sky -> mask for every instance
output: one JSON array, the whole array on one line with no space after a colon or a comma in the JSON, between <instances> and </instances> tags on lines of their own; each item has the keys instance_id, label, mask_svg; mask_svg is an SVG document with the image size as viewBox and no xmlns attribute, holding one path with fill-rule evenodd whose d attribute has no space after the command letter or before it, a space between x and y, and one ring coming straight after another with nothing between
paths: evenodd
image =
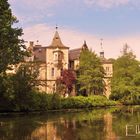
<instances>
[{"instance_id":1,"label":"sky","mask_svg":"<svg viewBox=\"0 0 140 140\"><path fill-rule=\"evenodd\" d=\"M78 48L83 45L84 40L86 40L88 46L94 51L98 54L101 50L101 38L103 38L103 49L107 58L115 58L120 57L123 46L127 43L136 55L140 61L140 4L140 0L9 0L13 14L14 14L20 22L15 26L22 27L24 33L23 37L25 41L34 41L36 44L38 39L40 45L46 46L50 45L55 32L56 24L58 27L58 31L60 35L62 41L64 45L70 47L70 49Z\"/></svg>"}]
</instances>

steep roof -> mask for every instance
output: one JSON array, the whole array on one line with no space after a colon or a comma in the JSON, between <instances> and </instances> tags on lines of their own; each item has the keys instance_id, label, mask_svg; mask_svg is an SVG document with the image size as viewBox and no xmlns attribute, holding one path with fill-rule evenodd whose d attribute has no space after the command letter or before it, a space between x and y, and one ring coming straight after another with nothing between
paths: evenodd
<instances>
[{"instance_id":1,"label":"steep roof","mask_svg":"<svg viewBox=\"0 0 140 140\"><path fill-rule=\"evenodd\" d=\"M64 46L59 35L58 31L56 31L52 41L51 46L57 46L61 47Z\"/></svg>"},{"instance_id":2,"label":"steep roof","mask_svg":"<svg viewBox=\"0 0 140 140\"><path fill-rule=\"evenodd\" d=\"M84 45L83 43L82 47L75 49L70 50L69 53L69 59L72 61L78 59L79 59L80 55L80 53L84 50L88 49L88 47L86 43L86 41L84 41Z\"/></svg>"},{"instance_id":3,"label":"steep roof","mask_svg":"<svg viewBox=\"0 0 140 140\"><path fill-rule=\"evenodd\" d=\"M51 45L46 48L64 48L68 49L69 47L64 46L59 35L58 31L56 31L53 38Z\"/></svg>"},{"instance_id":4,"label":"steep roof","mask_svg":"<svg viewBox=\"0 0 140 140\"><path fill-rule=\"evenodd\" d=\"M78 49L73 49L69 51L69 60L72 60L70 61L74 60L79 59L81 51L82 51L82 48L76 48Z\"/></svg>"}]
</instances>

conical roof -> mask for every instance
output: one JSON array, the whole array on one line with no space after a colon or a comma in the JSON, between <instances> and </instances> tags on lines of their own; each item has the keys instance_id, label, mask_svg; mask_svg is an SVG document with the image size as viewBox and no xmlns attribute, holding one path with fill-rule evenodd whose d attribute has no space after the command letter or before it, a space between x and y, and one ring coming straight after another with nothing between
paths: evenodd
<instances>
[{"instance_id":1,"label":"conical roof","mask_svg":"<svg viewBox=\"0 0 140 140\"><path fill-rule=\"evenodd\" d=\"M64 45L63 44L59 35L58 30L57 32L58 27L56 27L56 29L53 39L51 43L52 44L48 46L45 48L50 48L54 49L58 48L65 49L69 49L69 47L67 47Z\"/></svg>"},{"instance_id":2,"label":"conical roof","mask_svg":"<svg viewBox=\"0 0 140 140\"><path fill-rule=\"evenodd\" d=\"M58 31L56 31L51 44L50 46L55 47L65 47L62 42L60 37Z\"/></svg>"}]
</instances>

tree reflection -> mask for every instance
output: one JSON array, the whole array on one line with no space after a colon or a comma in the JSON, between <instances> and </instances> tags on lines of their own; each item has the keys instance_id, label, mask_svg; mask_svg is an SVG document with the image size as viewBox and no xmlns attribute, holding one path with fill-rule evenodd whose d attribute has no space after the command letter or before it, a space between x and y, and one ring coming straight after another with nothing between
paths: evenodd
<instances>
[{"instance_id":1,"label":"tree reflection","mask_svg":"<svg viewBox=\"0 0 140 140\"><path fill-rule=\"evenodd\" d=\"M103 139L104 140L105 136L103 129L104 129L104 125L103 114L106 113L102 110L94 111L92 111L84 113L79 113L72 117L74 118L70 119L72 118L66 119L65 118L61 119L58 123L58 121L54 123L55 127L57 131L56 132L57 137L60 137L61 139L62 140L94 140L99 140ZM102 134L101 136L99 132L102 132Z\"/></svg>"},{"instance_id":2,"label":"tree reflection","mask_svg":"<svg viewBox=\"0 0 140 140\"><path fill-rule=\"evenodd\" d=\"M26 117L21 119L22 118L16 117L18 118L1 118L0 120L3 125L0 126L0 138L2 138L2 140L31 140L31 133L38 127L40 127L40 124L36 123L36 121L35 121L30 118Z\"/></svg>"},{"instance_id":3,"label":"tree reflection","mask_svg":"<svg viewBox=\"0 0 140 140\"><path fill-rule=\"evenodd\" d=\"M123 140L131 140L131 138L125 136L125 128L126 124L135 124L139 122L140 122L139 109L134 109L127 107L127 109L122 108L120 109L99 109L87 111L76 113L55 113L39 115L33 115L18 117L5 117L7 118L1 117L0 120L0 140L116 140L120 138L123 138ZM133 140L139 139L140 138L140 134L139 134L135 136L137 137L133 137Z\"/></svg>"}]
</instances>

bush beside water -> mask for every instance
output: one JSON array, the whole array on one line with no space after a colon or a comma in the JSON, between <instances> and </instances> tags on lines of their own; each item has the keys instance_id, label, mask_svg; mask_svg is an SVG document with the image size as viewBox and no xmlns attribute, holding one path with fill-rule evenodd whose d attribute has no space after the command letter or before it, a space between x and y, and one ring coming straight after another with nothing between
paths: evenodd
<instances>
[{"instance_id":1,"label":"bush beside water","mask_svg":"<svg viewBox=\"0 0 140 140\"><path fill-rule=\"evenodd\" d=\"M102 96L91 96L85 97L81 96L77 96L65 98L60 97L58 94L54 94L38 93L30 93L30 94L29 98L26 98L26 101L18 102L17 103L15 98L15 100L10 102L8 108L7 106L3 107L2 108L2 103L0 103L1 109L0 107L0 111L44 111L51 110L68 109L73 109L86 108L99 107L112 106L116 105L116 102L114 101L108 100L106 97Z\"/></svg>"},{"instance_id":2,"label":"bush beside water","mask_svg":"<svg viewBox=\"0 0 140 140\"><path fill-rule=\"evenodd\" d=\"M120 104L123 104L123 105L140 105L140 94L139 93L135 93L135 92L129 95L122 97L120 99L119 98L116 98L117 96L116 95L114 96L114 95L111 94L110 98L111 100L117 100ZM116 97L115 96L116 96ZM118 97L119 97L119 96Z\"/></svg>"},{"instance_id":3,"label":"bush beside water","mask_svg":"<svg viewBox=\"0 0 140 140\"><path fill-rule=\"evenodd\" d=\"M111 106L116 105L116 102L114 101L109 100L105 97L103 96L99 96L95 95L97 96L87 96L89 97L78 96L66 98L62 98L61 102L62 108L66 109L73 108L85 108L100 107Z\"/></svg>"}]
</instances>

